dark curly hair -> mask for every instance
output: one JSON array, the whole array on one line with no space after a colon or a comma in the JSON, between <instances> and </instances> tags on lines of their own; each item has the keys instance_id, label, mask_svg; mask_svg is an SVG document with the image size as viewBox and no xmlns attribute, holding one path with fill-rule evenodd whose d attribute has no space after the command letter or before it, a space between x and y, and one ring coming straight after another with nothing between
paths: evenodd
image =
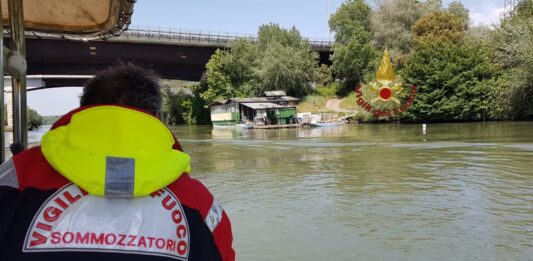
<instances>
[{"instance_id":1,"label":"dark curly hair","mask_svg":"<svg viewBox=\"0 0 533 261\"><path fill-rule=\"evenodd\" d=\"M128 62L127 64L119 64L108 68L97 73L94 78L89 81L83 89L83 93L80 99L80 106L99 104L112 104L132 106L149 112L153 114L159 113L161 109L162 97L159 84L158 82L159 78L152 70L148 70Z\"/></svg>"}]
</instances>

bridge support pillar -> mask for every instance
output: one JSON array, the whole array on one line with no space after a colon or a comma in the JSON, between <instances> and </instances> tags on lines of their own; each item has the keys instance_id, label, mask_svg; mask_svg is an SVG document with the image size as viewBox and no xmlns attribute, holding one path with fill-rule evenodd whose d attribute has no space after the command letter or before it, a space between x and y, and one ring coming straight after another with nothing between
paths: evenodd
<instances>
[{"instance_id":1,"label":"bridge support pillar","mask_svg":"<svg viewBox=\"0 0 533 261\"><path fill-rule=\"evenodd\" d=\"M5 128L9 131L12 131L13 127L13 99L12 92L7 92L6 95L7 114L7 128Z\"/></svg>"}]
</instances>

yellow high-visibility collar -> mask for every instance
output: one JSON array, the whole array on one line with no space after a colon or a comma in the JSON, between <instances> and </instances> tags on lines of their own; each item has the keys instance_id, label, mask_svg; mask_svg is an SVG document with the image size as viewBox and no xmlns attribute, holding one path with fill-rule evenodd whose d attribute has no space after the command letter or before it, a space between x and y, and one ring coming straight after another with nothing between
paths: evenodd
<instances>
[{"instance_id":1,"label":"yellow high-visibility collar","mask_svg":"<svg viewBox=\"0 0 533 261\"><path fill-rule=\"evenodd\" d=\"M41 149L47 161L62 175L91 194L101 196L145 196L166 186L173 182L184 172L190 172L190 155L171 148L175 141L169 129L160 121L152 116L142 112L118 106L95 106L73 114L69 124L52 130L45 134L42 139Z\"/></svg>"}]
</instances>

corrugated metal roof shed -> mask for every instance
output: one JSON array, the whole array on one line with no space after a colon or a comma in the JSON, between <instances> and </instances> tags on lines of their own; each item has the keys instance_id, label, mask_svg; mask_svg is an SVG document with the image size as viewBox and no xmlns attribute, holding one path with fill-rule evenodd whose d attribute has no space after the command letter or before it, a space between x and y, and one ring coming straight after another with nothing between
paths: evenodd
<instances>
[{"instance_id":1,"label":"corrugated metal roof shed","mask_svg":"<svg viewBox=\"0 0 533 261\"><path fill-rule=\"evenodd\" d=\"M270 97L270 99L266 97L262 97L242 98L230 98L226 100L217 100L213 102L210 106L221 105L221 104L240 103L238 104L247 103L268 103L279 102L283 101L290 102L299 101L299 99L294 97L288 96L285 96L281 97L275 97L277 98Z\"/></svg>"},{"instance_id":2,"label":"corrugated metal roof shed","mask_svg":"<svg viewBox=\"0 0 533 261\"><path fill-rule=\"evenodd\" d=\"M278 108L286 108L286 106L282 106L277 104L271 103L242 103L242 105L253 109L261 109Z\"/></svg>"},{"instance_id":3,"label":"corrugated metal roof shed","mask_svg":"<svg viewBox=\"0 0 533 261\"><path fill-rule=\"evenodd\" d=\"M239 103L247 103L264 102L269 102L269 100L265 97L258 97L256 98L230 98L229 101Z\"/></svg>"},{"instance_id":4,"label":"corrugated metal roof shed","mask_svg":"<svg viewBox=\"0 0 533 261\"><path fill-rule=\"evenodd\" d=\"M299 99L294 97L288 96L282 96L284 97L280 97L277 99L269 99L266 97L243 98L230 98L228 101L239 103L247 103L264 102L283 101L299 101Z\"/></svg>"}]
</instances>

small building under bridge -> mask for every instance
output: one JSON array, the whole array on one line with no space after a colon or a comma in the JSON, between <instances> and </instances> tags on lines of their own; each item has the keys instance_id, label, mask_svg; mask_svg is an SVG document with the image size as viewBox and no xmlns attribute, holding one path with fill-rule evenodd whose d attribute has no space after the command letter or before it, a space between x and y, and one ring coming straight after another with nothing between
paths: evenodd
<instances>
[{"instance_id":1,"label":"small building under bridge","mask_svg":"<svg viewBox=\"0 0 533 261\"><path fill-rule=\"evenodd\" d=\"M264 93L264 97L244 98L232 98L222 101L217 101L210 106L211 114L211 120L214 126L234 126L240 123L255 127L268 126L277 126L282 127L285 125L297 124L296 114L296 105L300 99L294 97L288 96L282 91L268 91Z\"/></svg>"}]
</instances>

